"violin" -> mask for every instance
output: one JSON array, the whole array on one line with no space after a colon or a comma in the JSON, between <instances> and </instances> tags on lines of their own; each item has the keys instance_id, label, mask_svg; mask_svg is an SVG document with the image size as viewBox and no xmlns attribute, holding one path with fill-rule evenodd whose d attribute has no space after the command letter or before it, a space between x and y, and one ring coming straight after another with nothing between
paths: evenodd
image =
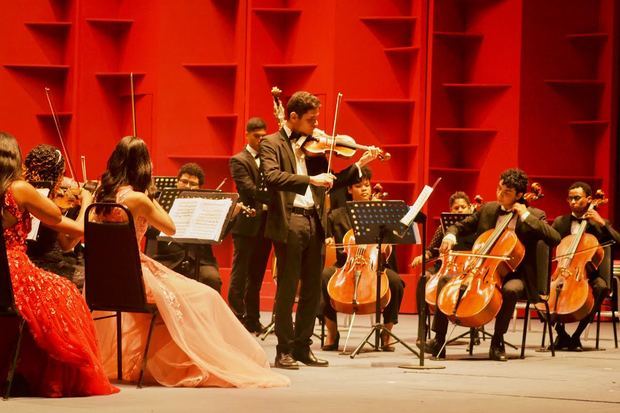
<instances>
[{"instance_id":1,"label":"violin","mask_svg":"<svg viewBox=\"0 0 620 413\"><path fill-rule=\"evenodd\" d=\"M312 135L307 138L302 146L303 152L310 157L324 156L325 154L332 153L339 157L348 159L353 157L357 150L367 151L371 147L356 143L355 139L347 135L336 135L334 139L321 129L315 128ZM378 158L382 161L386 161L391 158L391 154L381 150Z\"/></svg>"},{"instance_id":2,"label":"violin","mask_svg":"<svg viewBox=\"0 0 620 413\"><path fill-rule=\"evenodd\" d=\"M604 257L604 250L594 235L586 233L587 219L580 221L578 232L564 237L556 249L557 266L552 275L551 285L548 302L551 313L555 315L559 321L567 323L581 320L590 314L594 305L594 299L591 286L589 285L587 273L588 268L598 268ZM599 189L595 193L589 206L588 211L608 202L603 191Z\"/></svg>"},{"instance_id":3,"label":"violin","mask_svg":"<svg viewBox=\"0 0 620 413\"><path fill-rule=\"evenodd\" d=\"M495 317L501 308L502 302L501 286L503 277L510 273L515 271L525 256L525 248L509 224L515 216L515 211L499 216L495 228L486 231L477 238L472 249L472 253L450 252L454 255L460 255L468 257L468 261L464 265L464 270L446 284L437 297L437 306L454 324L475 328L485 325ZM522 202L530 202L543 197L541 184L533 183L531 188L532 192L524 194Z\"/></svg>"},{"instance_id":4,"label":"violin","mask_svg":"<svg viewBox=\"0 0 620 413\"><path fill-rule=\"evenodd\" d=\"M378 245L374 244L362 245L356 245L353 229L349 229L343 238L343 243L347 256L347 260L344 266L338 269L330 279L328 283L327 289L332 305L336 311L351 314L371 314L375 312L376 306L376 289L377 285L376 274L379 257ZM385 270L381 272L380 289L380 305L382 309L386 307L390 300L389 282ZM376 201L381 200L384 194L382 186L378 183L373 189L371 200ZM391 253L391 245L382 245L382 252L386 261Z\"/></svg>"}]
</instances>

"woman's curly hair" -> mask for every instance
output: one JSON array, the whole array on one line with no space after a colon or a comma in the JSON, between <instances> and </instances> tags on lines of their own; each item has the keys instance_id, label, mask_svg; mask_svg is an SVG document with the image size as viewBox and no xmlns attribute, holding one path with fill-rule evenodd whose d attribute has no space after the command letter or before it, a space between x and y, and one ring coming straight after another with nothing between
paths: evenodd
<instances>
[{"instance_id":1,"label":"woman's curly hair","mask_svg":"<svg viewBox=\"0 0 620 413\"><path fill-rule=\"evenodd\" d=\"M25 173L25 179L29 182L49 181L56 184L63 175L65 170L65 161L60 150L53 146L46 144L39 144L32 149L26 156L24 162L26 170Z\"/></svg>"}]
</instances>

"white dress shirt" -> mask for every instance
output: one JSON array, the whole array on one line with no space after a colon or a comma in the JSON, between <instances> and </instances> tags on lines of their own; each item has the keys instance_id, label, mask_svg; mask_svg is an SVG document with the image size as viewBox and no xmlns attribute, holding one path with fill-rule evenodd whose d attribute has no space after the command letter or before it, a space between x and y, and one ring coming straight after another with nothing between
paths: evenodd
<instances>
[{"instance_id":1,"label":"white dress shirt","mask_svg":"<svg viewBox=\"0 0 620 413\"><path fill-rule=\"evenodd\" d=\"M295 142L291 142L296 160L296 174L308 176L308 174L305 159L305 155L302 150L301 147L305 141L305 137L301 137ZM304 195L296 194L293 204L294 207L309 209L314 207L314 201L311 190L309 183ZM284 123L283 128L287 136L290 137L292 133L291 129Z\"/></svg>"}]
</instances>

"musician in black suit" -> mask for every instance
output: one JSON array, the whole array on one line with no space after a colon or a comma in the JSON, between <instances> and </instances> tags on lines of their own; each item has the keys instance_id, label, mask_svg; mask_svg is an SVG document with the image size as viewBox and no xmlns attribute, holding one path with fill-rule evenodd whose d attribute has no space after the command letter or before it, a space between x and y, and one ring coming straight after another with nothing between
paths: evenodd
<instances>
[{"instance_id":1,"label":"musician in black suit","mask_svg":"<svg viewBox=\"0 0 620 413\"><path fill-rule=\"evenodd\" d=\"M458 238L472 234L479 235L495 227L501 215L512 214L509 227L513 227L518 238L525 247L524 259L514 272L504 277L502 288L502 305L496 317L495 328L490 347L489 355L492 360L507 361L504 347L503 336L507 331L517 300L526 296L535 298L537 293L536 247L540 239L552 247L560 243L560 235L546 222L545 213L541 210L527 206L520 202L527 188L528 180L527 175L519 169L508 169L501 174L497 189L497 202L490 202L484 205L470 217L448 228L440 248L441 253L448 253L457 242ZM438 352L444 346L448 324L446 316L438 311L434 318L433 329L436 337L429 342L429 349L436 358L446 355Z\"/></svg>"},{"instance_id":2,"label":"musician in black suit","mask_svg":"<svg viewBox=\"0 0 620 413\"><path fill-rule=\"evenodd\" d=\"M343 267L347 260L347 256L343 248L337 248L336 253L336 264L323 269L322 281L323 315L327 333L322 350L327 351L338 351L340 335L337 326L337 312L332 306L330 296L328 292L328 282L338 269ZM398 316L404 292L404 283L397 272L396 259L396 252L393 245L386 268L390 293L390 300L388 304L383 310L384 327L391 332L394 325L398 323ZM345 234L353 227L345 206L329 211L328 217L326 245L335 244L342 244ZM372 196L371 179L372 174L369 168L365 167L362 170L362 176L347 187L347 200L360 201L370 201ZM394 351L394 347L389 344L389 332L382 332L381 339L381 347L383 351Z\"/></svg>"},{"instance_id":3,"label":"musician in black suit","mask_svg":"<svg viewBox=\"0 0 620 413\"><path fill-rule=\"evenodd\" d=\"M153 257L156 260L175 271L194 279L196 255L196 251L178 243L161 241L157 243L157 249ZM199 246L198 254L200 259L198 281L211 287L220 293L222 284L217 262L212 250L211 245L204 244ZM190 190L195 189L200 189L205 181L205 175L203 169L198 165L194 163L187 163L182 166L178 172L177 188Z\"/></svg>"},{"instance_id":4,"label":"musician in black suit","mask_svg":"<svg viewBox=\"0 0 620 413\"><path fill-rule=\"evenodd\" d=\"M552 227L558 231L562 238L577 233L581 220L587 220L586 233L594 235L601 244L611 241L620 244L620 234L611 226L610 222L606 220L594 209L588 211L592 198L592 188L585 182L575 182L569 187L567 200L572 214L559 216L554 221ZM588 267L588 276L595 301L591 313L580 321L572 336L567 335L564 323L556 323L557 336L554 343L555 349L560 350L582 351L582 346L580 340L580 336L600 308L605 293L609 287L604 279L600 276L598 271Z\"/></svg>"},{"instance_id":5,"label":"musician in black suit","mask_svg":"<svg viewBox=\"0 0 620 413\"><path fill-rule=\"evenodd\" d=\"M265 137L260 146L260 161L266 187L272 192L269 204L265 236L273 240L278 264L278 272L275 311L275 330L278 340L275 366L279 368L299 369L297 361L314 366L328 366L327 361L316 358L310 349L311 337L320 300L322 263L325 232L323 225L325 214L323 204L326 188L346 185L354 178L359 176L361 167L378 156L379 152L375 147L365 153L359 161L334 176L327 170L328 162L325 156L306 157L301 148L318 124L320 102L317 97L307 92L296 92L289 99L286 110L287 121L277 133ZM299 298L294 328L291 315L297 288L301 281Z\"/></svg>"},{"instance_id":6,"label":"musician in black suit","mask_svg":"<svg viewBox=\"0 0 620 413\"><path fill-rule=\"evenodd\" d=\"M240 200L243 204L256 209L256 216L250 217L240 213L235 220L232 231L234 250L228 300L230 307L250 332L260 334L264 328L260 322L259 306L260 302L260 290L272 245L271 240L264 236L267 217L267 206L256 199L260 160L258 154L260 142L266 134L266 124L260 117L250 118L246 125L246 135L247 145L243 150L232 157L229 164L231 175L234 180Z\"/></svg>"}]
</instances>

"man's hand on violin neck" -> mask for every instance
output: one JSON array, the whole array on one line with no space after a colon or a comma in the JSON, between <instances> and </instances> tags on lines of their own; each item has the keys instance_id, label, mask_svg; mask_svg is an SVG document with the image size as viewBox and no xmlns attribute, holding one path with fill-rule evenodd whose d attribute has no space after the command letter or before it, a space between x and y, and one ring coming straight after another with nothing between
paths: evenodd
<instances>
[{"instance_id":1,"label":"man's hand on violin neck","mask_svg":"<svg viewBox=\"0 0 620 413\"><path fill-rule=\"evenodd\" d=\"M329 173L322 173L317 175L311 176L309 177L310 183L310 184L314 186L331 188L333 186L333 182L336 178L333 174Z\"/></svg>"},{"instance_id":2,"label":"man's hand on violin neck","mask_svg":"<svg viewBox=\"0 0 620 413\"><path fill-rule=\"evenodd\" d=\"M378 147L371 146L360 158L358 162L359 167L362 167L369 163L378 158L381 153L381 151Z\"/></svg>"}]
</instances>

